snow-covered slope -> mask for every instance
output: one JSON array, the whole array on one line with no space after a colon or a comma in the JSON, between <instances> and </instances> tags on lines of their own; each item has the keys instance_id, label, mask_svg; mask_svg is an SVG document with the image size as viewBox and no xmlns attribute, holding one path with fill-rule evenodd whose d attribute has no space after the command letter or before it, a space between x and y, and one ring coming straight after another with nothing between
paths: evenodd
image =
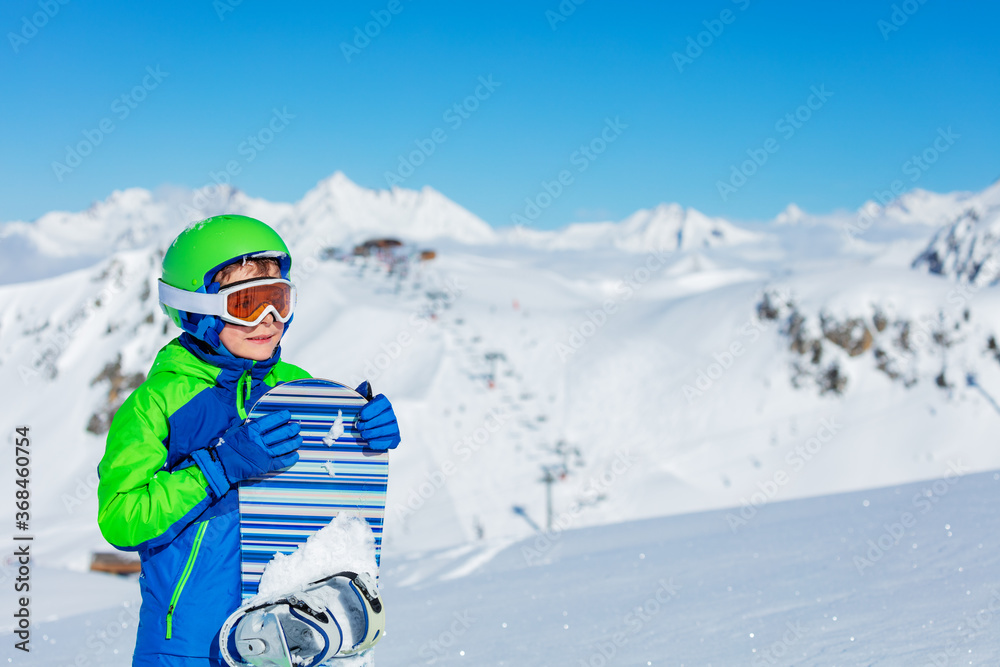
<instances>
[{"instance_id":1,"label":"snow-covered slope","mask_svg":"<svg viewBox=\"0 0 1000 667\"><path fill-rule=\"evenodd\" d=\"M424 563L466 555L456 571L469 573L512 541L530 538L539 527L582 528L666 515L735 507L752 516L763 503L938 478L949 462L961 460L968 472L1000 469L995 437L1000 411L1000 291L959 271L929 272L918 258L932 241L936 226L918 222L920 197L907 203L912 222L873 224L852 240L844 229L859 213L815 217L789 208L782 219L750 231L668 205L621 222L580 225L558 232L497 232L433 191L368 192L335 174L297 204L273 204L228 191L216 204L265 218L281 230L293 248L300 307L283 344L283 357L320 376L355 384L366 378L394 401L405 441L393 454L386 527L386 553L426 553L402 579L416 581ZM32 428L34 564L54 579L85 570L92 552L109 549L96 529L96 473L110 416L147 370L157 349L177 334L154 302L161 250L183 225L156 208L177 194L128 192L103 204L110 246L63 243L57 218L8 233L3 242L36 234L34 251L60 269L42 279L0 286L0 385L5 403L0 429ZM408 241L391 262L387 256L355 257L344 251L354 242L391 233ZM983 192L954 196L991 212L997 185ZM13 470L0 466L0 485L13 486ZM552 515L546 511L546 470L551 476ZM415 250L436 249L436 258L422 262ZM924 197L933 204L927 216L938 215L940 198ZM0 516L13 526L12 504ZM130 201L144 211L129 218Z\"/></svg>"},{"instance_id":2,"label":"snow-covered slope","mask_svg":"<svg viewBox=\"0 0 1000 667\"><path fill-rule=\"evenodd\" d=\"M691 231L689 251L676 232L710 229L700 214L665 206L618 224L634 240L648 232L668 249L643 252L599 242L585 248L554 250L511 243L462 244L450 236L447 209L436 193L370 192L335 174L297 205L271 211L295 250L301 308L283 344L284 356L317 375L353 382L368 378L397 404L407 442L394 456L389 538L403 548L430 548L481 537L521 537L546 521L542 467L561 470L553 489L554 511L579 505L581 525L740 504L766 479L801 463L793 453L828 423L838 424L826 465L797 467L781 489L781 498L849 490L928 477L943 457L962 455L977 471L1000 466L1000 455L988 437L997 417L990 396L1000 390L1000 295L910 268L909 237L853 252L838 232L807 254L796 252L801 224L775 224L759 235L720 225L725 245L706 245ZM81 516L93 517L92 479L110 416L134 385L141 381L156 350L177 333L155 304L159 244L115 253L92 267L34 282L0 287L0 386L11 387L4 428L29 422L52 455L37 473L48 494L36 511L55 526L76 515L66 508L83 482ZM435 260L392 263L328 252L340 238L362 236L335 221L361 219L364 201L383 211L407 210L417 228L445 232ZM53 563L82 567L91 549L103 548L93 521L73 527L87 534L77 551L52 550ZM592 488L587 481L624 466L630 494ZM59 421L50 419L52 405L64 405ZM454 228L477 230L471 217Z\"/></svg>"},{"instance_id":3,"label":"snow-covered slope","mask_svg":"<svg viewBox=\"0 0 1000 667\"><path fill-rule=\"evenodd\" d=\"M790 475L779 494L784 498L927 478L943 458L962 455L977 470L1000 467L1000 454L988 437L998 416L982 391L1000 390L1000 300L992 289L960 293L950 281L902 267L882 266L848 258L787 276L765 263L696 254L638 254L621 251L548 251L488 246L472 249L452 248L434 260L390 268L375 258L338 260L319 255L296 271L301 307L283 345L284 357L317 375L357 383L366 378L395 401L407 443L394 454L389 539L406 548L430 548L477 538L520 537L546 521L541 467L555 466L565 473L553 487L555 513L578 505L580 525L733 505L747 499L761 482L782 471ZM31 424L53 456L39 465L38 478L50 492L36 511L55 525L67 519L63 496L88 479L101 455L104 430L114 409L145 372L156 350L176 333L154 303L158 254L148 249L117 254L96 267L37 282L0 288L0 383L13 389L5 428L19 421ZM829 423L837 424L824 466L808 466L793 453ZM78 552L52 551L59 564L79 566L101 541L92 522ZM617 468L628 481L629 494L589 485ZM93 517L95 498L88 495L80 513ZM50 420L51 405L66 405L58 421Z\"/></svg>"},{"instance_id":4,"label":"snow-covered slope","mask_svg":"<svg viewBox=\"0 0 1000 667\"><path fill-rule=\"evenodd\" d=\"M993 665L1000 657L995 639L1000 597L996 581L1000 536L1000 473L967 474L961 461L944 462L935 478L920 483L798 501L769 503L747 513L725 510L549 533L513 543L496 542L428 552L384 552L380 584L387 611L387 633L375 651L379 665L683 665L829 667L835 665ZM32 652L13 656L16 665L44 667L74 664L124 667L130 664L139 604L135 579L39 568L34 569ZM6 609L16 609L11 585L4 585L0 597ZM0 580L10 582L16 574L9 561L0 570ZM9 648L15 642L7 620L0 638Z\"/></svg>"},{"instance_id":5,"label":"snow-covered slope","mask_svg":"<svg viewBox=\"0 0 1000 667\"><path fill-rule=\"evenodd\" d=\"M1000 653L995 641L1000 592L995 583L998 517L993 509L1000 496L1000 474L964 474L958 461L943 465L934 479L911 485L764 506L744 520L727 510L549 534L519 542L492 557L484 550L453 551L385 561L386 592L400 608L377 657L391 664L492 665L775 665L790 666L995 664Z\"/></svg>"}]
</instances>

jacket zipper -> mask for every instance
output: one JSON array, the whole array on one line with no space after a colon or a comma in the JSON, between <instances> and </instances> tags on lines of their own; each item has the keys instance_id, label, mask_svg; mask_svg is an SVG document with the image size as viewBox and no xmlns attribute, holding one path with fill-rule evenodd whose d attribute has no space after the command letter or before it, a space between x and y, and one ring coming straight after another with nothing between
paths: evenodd
<instances>
[{"instance_id":1,"label":"jacket zipper","mask_svg":"<svg viewBox=\"0 0 1000 667\"><path fill-rule=\"evenodd\" d=\"M172 595L166 618L166 639L171 639L172 635L172 623L173 615L183 589L189 577L198 553L203 536L207 528L209 519L201 523L195 536L193 544L187 561Z\"/></svg>"},{"instance_id":2,"label":"jacket zipper","mask_svg":"<svg viewBox=\"0 0 1000 667\"><path fill-rule=\"evenodd\" d=\"M241 419L245 420L248 415L245 408L245 402L250 396L252 389L252 379L251 370L249 369L242 374L237 382L236 393L236 403L237 411Z\"/></svg>"}]
</instances>

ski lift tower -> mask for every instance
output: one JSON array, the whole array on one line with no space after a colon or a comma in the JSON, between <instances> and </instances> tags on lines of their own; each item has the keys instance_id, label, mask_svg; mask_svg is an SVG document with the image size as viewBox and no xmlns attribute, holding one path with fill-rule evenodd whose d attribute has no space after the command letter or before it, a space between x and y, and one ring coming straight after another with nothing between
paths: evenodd
<instances>
[{"instance_id":1,"label":"ski lift tower","mask_svg":"<svg viewBox=\"0 0 1000 667\"><path fill-rule=\"evenodd\" d=\"M555 482L565 478L567 474L567 468L563 463L542 466L543 477L539 480L546 484L546 526L547 532L551 532L553 527L553 506L552 487Z\"/></svg>"},{"instance_id":2,"label":"ski lift tower","mask_svg":"<svg viewBox=\"0 0 1000 667\"><path fill-rule=\"evenodd\" d=\"M495 386L498 362L507 360L503 352L488 352L483 356L490 366L490 370L487 376L487 386L491 389Z\"/></svg>"}]
</instances>

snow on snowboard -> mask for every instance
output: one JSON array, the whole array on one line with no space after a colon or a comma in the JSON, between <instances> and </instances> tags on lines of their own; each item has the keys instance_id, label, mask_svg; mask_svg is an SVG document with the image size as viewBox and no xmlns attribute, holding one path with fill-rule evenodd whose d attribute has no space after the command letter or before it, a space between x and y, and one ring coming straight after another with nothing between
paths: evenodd
<instances>
[{"instance_id":1,"label":"snow on snowboard","mask_svg":"<svg viewBox=\"0 0 1000 667\"><path fill-rule=\"evenodd\" d=\"M368 449L354 426L359 410L370 399L341 384L320 378L290 381L272 388L255 403L247 418L254 419L282 410L290 410L292 420L300 422L303 440L297 463L287 470L239 484L241 547L241 591L244 605L230 616L219 635L223 658L233 667L316 667L331 659L338 665L370 665L370 648L382 635L384 615L376 584L382 537L388 474L388 452Z\"/></svg>"}]
</instances>

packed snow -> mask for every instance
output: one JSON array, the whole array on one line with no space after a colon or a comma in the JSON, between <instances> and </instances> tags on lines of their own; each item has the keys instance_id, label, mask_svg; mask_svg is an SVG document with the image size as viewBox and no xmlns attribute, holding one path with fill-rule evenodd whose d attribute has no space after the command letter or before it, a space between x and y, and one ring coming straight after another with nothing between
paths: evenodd
<instances>
[{"instance_id":1,"label":"packed snow","mask_svg":"<svg viewBox=\"0 0 1000 667\"><path fill-rule=\"evenodd\" d=\"M364 519L352 514L342 513L309 538L306 543L289 555L278 553L265 568L255 597L249 599L245 604L254 605L298 589L308 584L345 571L357 574L367 573L373 576L377 575L375 539L371 529Z\"/></svg>"},{"instance_id":2,"label":"packed snow","mask_svg":"<svg viewBox=\"0 0 1000 667\"><path fill-rule=\"evenodd\" d=\"M802 500L761 504L739 524L737 508L546 533L505 546L484 560L479 557L493 545L483 543L427 552L385 552L380 587L387 614L386 638L374 649L377 665L597 666L601 665L805 667L995 665L1000 656L995 640L1000 614L1000 593L995 574L1000 564L1000 473L964 473L965 462L952 461L931 481ZM135 580L68 570L36 569L32 653L9 653L15 664L51 667L68 665L122 667L130 665L138 603ZM460 577L450 576L474 559L480 564ZM12 609L11 586L3 586L3 605ZM9 648L15 640L7 630L0 638Z\"/></svg>"},{"instance_id":3,"label":"packed snow","mask_svg":"<svg viewBox=\"0 0 1000 667\"><path fill-rule=\"evenodd\" d=\"M344 432L344 428L343 415L341 410L338 410L337 418L331 426L327 434L323 436L323 441L326 446L332 447L339 438L343 436Z\"/></svg>"}]
</instances>

